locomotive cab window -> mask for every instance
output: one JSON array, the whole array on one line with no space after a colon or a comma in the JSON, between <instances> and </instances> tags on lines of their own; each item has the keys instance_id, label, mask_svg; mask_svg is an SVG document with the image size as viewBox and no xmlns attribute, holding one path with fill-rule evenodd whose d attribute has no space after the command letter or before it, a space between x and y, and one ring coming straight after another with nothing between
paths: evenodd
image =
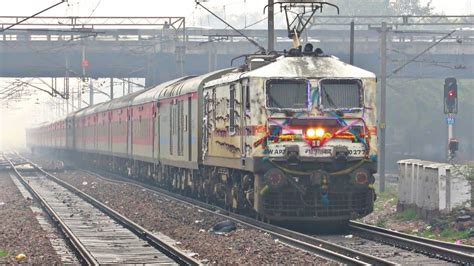
<instances>
[{"instance_id":1,"label":"locomotive cab window","mask_svg":"<svg viewBox=\"0 0 474 266\"><path fill-rule=\"evenodd\" d=\"M274 80L268 80L266 84L266 95L267 99L266 102L267 108L271 110L298 109L308 109L309 103L308 99L309 89L309 85L308 81L304 80L292 80L276 79Z\"/></svg>"},{"instance_id":2,"label":"locomotive cab window","mask_svg":"<svg viewBox=\"0 0 474 266\"><path fill-rule=\"evenodd\" d=\"M325 79L320 82L320 93L321 105L326 109L336 109L357 108L361 108L363 103L362 98L362 88L360 80L337 80Z\"/></svg>"}]
</instances>

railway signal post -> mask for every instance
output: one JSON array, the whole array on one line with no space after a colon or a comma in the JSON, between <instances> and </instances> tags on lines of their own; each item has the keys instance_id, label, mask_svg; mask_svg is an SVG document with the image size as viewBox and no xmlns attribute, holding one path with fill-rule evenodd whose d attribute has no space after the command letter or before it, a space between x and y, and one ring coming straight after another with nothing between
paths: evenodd
<instances>
[{"instance_id":1,"label":"railway signal post","mask_svg":"<svg viewBox=\"0 0 474 266\"><path fill-rule=\"evenodd\" d=\"M447 116L446 119L448 127L448 143L447 156L447 160L450 161L455 158L455 154L459 147L459 142L454 138L454 134L453 130L455 122L455 116L458 111L458 93L457 80L454 78L446 78L444 86L444 112Z\"/></svg>"}]
</instances>

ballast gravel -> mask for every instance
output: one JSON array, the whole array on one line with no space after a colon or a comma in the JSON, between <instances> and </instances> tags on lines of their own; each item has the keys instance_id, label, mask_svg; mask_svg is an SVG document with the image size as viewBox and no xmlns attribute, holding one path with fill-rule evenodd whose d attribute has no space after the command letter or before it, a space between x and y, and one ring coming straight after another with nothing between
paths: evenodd
<instances>
[{"instance_id":1,"label":"ballast gravel","mask_svg":"<svg viewBox=\"0 0 474 266\"><path fill-rule=\"evenodd\" d=\"M119 183L107 181L82 171L66 171L55 175L109 206L152 232L159 232L175 240L180 248L188 251L203 263L214 264L292 264L335 265L335 263L307 252L287 246L261 231L244 227L238 224L237 230L221 235L216 235L208 230L215 224L224 220L219 217L164 197L130 184Z\"/></svg>"},{"instance_id":2,"label":"ballast gravel","mask_svg":"<svg viewBox=\"0 0 474 266\"><path fill-rule=\"evenodd\" d=\"M35 217L43 214L39 213L35 213L29 208L33 203L33 199L24 198L12 180L8 172L4 171L0 173L0 264L16 264L18 263L32 265L52 265L61 264L61 258L57 255L48 238L48 234L43 229Z\"/></svg>"}]
</instances>

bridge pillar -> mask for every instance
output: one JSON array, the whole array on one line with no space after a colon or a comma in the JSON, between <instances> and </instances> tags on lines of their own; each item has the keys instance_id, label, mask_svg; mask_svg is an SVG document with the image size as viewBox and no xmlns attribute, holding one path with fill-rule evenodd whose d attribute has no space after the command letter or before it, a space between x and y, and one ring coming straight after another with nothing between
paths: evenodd
<instances>
[{"instance_id":1,"label":"bridge pillar","mask_svg":"<svg viewBox=\"0 0 474 266\"><path fill-rule=\"evenodd\" d=\"M210 72L216 70L217 66L217 53L216 48L213 42L212 41L211 37L209 37L208 48L208 72Z\"/></svg>"}]
</instances>

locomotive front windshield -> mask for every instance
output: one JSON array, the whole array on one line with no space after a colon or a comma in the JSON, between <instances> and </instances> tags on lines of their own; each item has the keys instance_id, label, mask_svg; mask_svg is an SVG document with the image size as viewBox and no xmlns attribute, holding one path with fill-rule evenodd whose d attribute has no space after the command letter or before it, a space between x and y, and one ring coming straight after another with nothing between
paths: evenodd
<instances>
[{"instance_id":1,"label":"locomotive front windshield","mask_svg":"<svg viewBox=\"0 0 474 266\"><path fill-rule=\"evenodd\" d=\"M308 109L308 91L309 89L308 82L304 80L268 80L267 83L267 88L266 92L267 96L267 107L270 109Z\"/></svg>"},{"instance_id":2,"label":"locomotive front windshield","mask_svg":"<svg viewBox=\"0 0 474 266\"><path fill-rule=\"evenodd\" d=\"M329 109L354 108L358 108L362 107L361 92L361 84L359 80L329 80L328 79L320 81L321 97L321 103L324 108Z\"/></svg>"}]
</instances>

